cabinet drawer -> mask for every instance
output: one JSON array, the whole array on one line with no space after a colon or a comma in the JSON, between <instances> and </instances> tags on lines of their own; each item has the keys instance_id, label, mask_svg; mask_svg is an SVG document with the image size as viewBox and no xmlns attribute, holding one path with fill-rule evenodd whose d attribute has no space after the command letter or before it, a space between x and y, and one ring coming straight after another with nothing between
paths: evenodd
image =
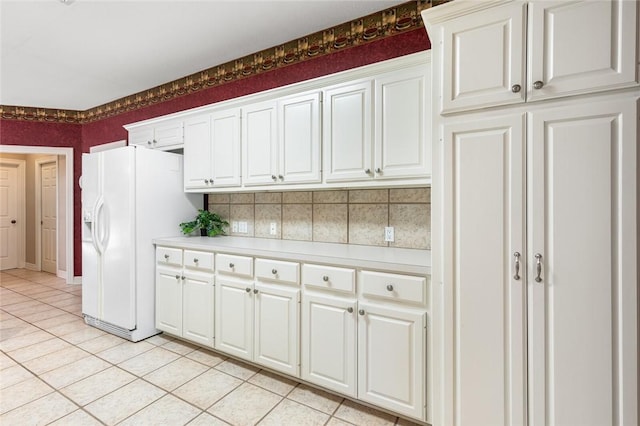
<instances>
[{"instance_id":1,"label":"cabinet drawer","mask_svg":"<svg viewBox=\"0 0 640 426\"><path fill-rule=\"evenodd\" d=\"M317 265L305 264L303 267L303 284L306 286L351 293L355 293L355 270L351 269Z\"/></svg>"},{"instance_id":2,"label":"cabinet drawer","mask_svg":"<svg viewBox=\"0 0 640 426\"><path fill-rule=\"evenodd\" d=\"M362 271L361 276L362 295L366 297L372 297L423 304L426 303L426 278L422 277L410 276L369 271Z\"/></svg>"},{"instance_id":3,"label":"cabinet drawer","mask_svg":"<svg viewBox=\"0 0 640 426\"><path fill-rule=\"evenodd\" d=\"M255 259L255 273L257 278L272 280L277 281L294 284L299 284L299 263L264 259Z\"/></svg>"},{"instance_id":4,"label":"cabinet drawer","mask_svg":"<svg viewBox=\"0 0 640 426\"><path fill-rule=\"evenodd\" d=\"M233 275L253 277L253 259L250 257L239 256L223 254L217 254L216 257L217 271L220 272Z\"/></svg>"},{"instance_id":5,"label":"cabinet drawer","mask_svg":"<svg viewBox=\"0 0 640 426\"><path fill-rule=\"evenodd\" d=\"M184 266L190 268L211 271L214 269L214 253L188 250L184 250Z\"/></svg>"},{"instance_id":6,"label":"cabinet drawer","mask_svg":"<svg viewBox=\"0 0 640 426\"><path fill-rule=\"evenodd\" d=\"M161 247L156 247L156 260L158 264L180 266L182 266L182 249L175 248Z\"/></svg>"}]
</instances>

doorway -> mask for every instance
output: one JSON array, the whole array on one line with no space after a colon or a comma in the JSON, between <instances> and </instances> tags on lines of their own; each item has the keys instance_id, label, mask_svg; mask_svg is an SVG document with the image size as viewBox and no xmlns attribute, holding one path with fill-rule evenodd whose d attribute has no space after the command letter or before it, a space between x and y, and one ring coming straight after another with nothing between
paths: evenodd
<instances>
[{"instance_id":1,"label":"doorway","mask_svg":"<svg viewBox=\"0 0 640 426\"><path fill-rule=\"evenodd\" d=\"M36 189L36 226L39 222L40 228L39 239L36 237L36 249L40 254L40 262L36 259L36 264L40 264L40 270L58 275L57 262L57 250L58 246L57 237L58 196L57 185L58 176L57 157L48 157L42 159L36 160L36 169L38 186Z\"/></svg>"},{"instance_id":2,"label":"doorway","mask_svg":"<svg viewBox=\"0 0 640 426\"><path fill-rule=\"evenodd\" d=\"M56 187L57 195L56 200L58 212L56 216L56 248L55 252L56 268L55 274L65 279L67 284L80 284L80 277L74 277L74 241L73 237L74 225L74 202L73 179L74 173L73 148L42 147L36 146L0 145L0 154L23 154L32 155L55 156L60 160L57 165L57 173L58 177ZM22 267L40 269L38 262L43 257L40 249L35 251L36 258L32 264L25 264L25 254L24 249L19 256L18 264L22 263ZM29 223L35 227L35 239L42 240L39 222L44 220L40 217ZM39 191L40 185L36 184L34 190ZM23 229L20 233L24 236L27 232ZM23 227L26 220L21 220ZM36 166L36 173L40 168ZM23 197L25 191L21 191ZM38 215L38 208L35 215Z\"/></svg>"}]
</instances>

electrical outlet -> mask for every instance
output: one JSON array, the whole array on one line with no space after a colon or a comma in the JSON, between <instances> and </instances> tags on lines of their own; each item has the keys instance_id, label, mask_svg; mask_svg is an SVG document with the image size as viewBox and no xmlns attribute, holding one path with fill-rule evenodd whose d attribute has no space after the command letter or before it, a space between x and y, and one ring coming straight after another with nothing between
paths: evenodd
<instances>
[{"instance_id":1,"label":"electrical outlet","mask_svg":"<svg viewBox=\"0 0 640 426\"><path fill-rule=\"evenodd\" d=\"M271 222L273 223L270 223L270 235L276 235L277 233L277 224L275 222Z\"/></svg>"},{"instance_id":2,"label":"electrical outlet","mask_svg":"<svg viewBox=\"0 0 640 426\"><path fill-rule=\"evenodd\" d=\"M385 227L384 234L384 241L387 242L394 242L394 227Z\"/></svg>"},{"instance_id":3,"label":"electrical outlet","mask_svg":"<svg viewBox=\"0 0 640 426\"><path fill-rule=\"evenodd\" d=\"M243 221L240 221L239 223L238 221L238 232L241 233L248 233L247 222Z\"/></svg>"},{"instance_id":4,"label":"electrical outlet","mask_svg":"<svg viewBox=\"0 0 640 426\"><path fill-rule=\"evenodd\" d=\"M232 221L232 233L238 233L238 222L236 221Z\"/></svg>"}]
</instances>

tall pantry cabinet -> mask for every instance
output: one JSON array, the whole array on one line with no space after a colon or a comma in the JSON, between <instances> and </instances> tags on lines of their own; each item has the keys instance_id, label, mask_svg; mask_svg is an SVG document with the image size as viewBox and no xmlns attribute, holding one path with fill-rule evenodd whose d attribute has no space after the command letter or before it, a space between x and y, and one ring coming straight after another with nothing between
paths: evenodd
<instances>
[{"instance_id":1,"label":"tall pantry cabinet","mask_svg":"<svg viewBox=\"0 0 640 426\"><path fill-rule=\"evenodd\" d=\"M437 425L638 425L638 110L640 94L638 82L638 4L634 1L571 1L520 1L452 2L422 12L432 45L434 122L432 210L433 347L433 422Z\"/></svg>"}]
</instances>

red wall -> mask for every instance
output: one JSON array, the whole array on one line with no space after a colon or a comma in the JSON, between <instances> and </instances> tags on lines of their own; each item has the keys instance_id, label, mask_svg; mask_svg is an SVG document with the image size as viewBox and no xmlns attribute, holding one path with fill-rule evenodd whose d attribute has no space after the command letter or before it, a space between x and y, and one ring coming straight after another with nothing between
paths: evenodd
<instances>
[{"instance_id":1,"label":"red wall","mask_svg":"<svg viewBox=\"0 0 640 426\"><path fill-rule=\"evenodd\" d=\"M187 95L141 109L125 113L105 119L81 125L74 124L45 123L9 120L0 120L0 145L15 145L65 147L74 147L74 275L81 276L81 233L80 213L81 203L78 181L81 171L81 152L88 152L90 147L118 140L127 139L127 133L123 125L213 103L294 83L409 54L430 49L430 44L425 29L421 28L380 40L309 60L240 80Z\"/></svg>"}]
</instances>

